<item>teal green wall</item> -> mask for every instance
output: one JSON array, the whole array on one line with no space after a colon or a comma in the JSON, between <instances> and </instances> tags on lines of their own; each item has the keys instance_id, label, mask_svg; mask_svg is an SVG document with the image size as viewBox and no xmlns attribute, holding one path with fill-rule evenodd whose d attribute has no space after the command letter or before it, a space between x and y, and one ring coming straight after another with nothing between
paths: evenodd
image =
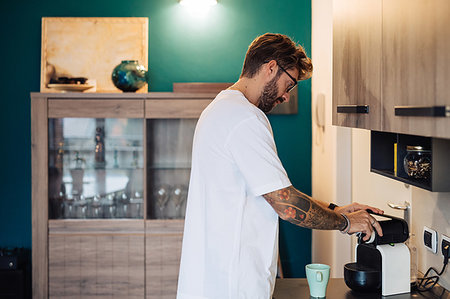
<instances>
[{"instance_id":1,"label":"teal green wall","mask_svg":"<svg viewBox=\"0 0 450 299\"><path fill-rule=\"evenodd\" d=\"M0 246L18 246L31 247L31 180L30 129L30 91L39 91L40 71L40 53L41 17L59 16L64 17L149 17L149 67L151 74L150 91L172 91L172 82L232 82L238 79L246 50L250 42L257 36L266 32L285 33L304 46L309 54L311 47L311 1L287 0L283 1L263 0L222 0L203 17L195 17L175 0L135 0L119 1L115 0L39 1L13 1L1 0L0 5L0 56L1 116L2 144L0 148L1 181L0 198ZM294 186L306 193L311 194L311 112L310 101L311 95L310 80L299 85L299 114L289 116L270 116L280 157ZM311 232L281 221L280 232L280 248L285 275L293 277L304 277L304 265L311 261Z\"/></svg>"}]
</instances>

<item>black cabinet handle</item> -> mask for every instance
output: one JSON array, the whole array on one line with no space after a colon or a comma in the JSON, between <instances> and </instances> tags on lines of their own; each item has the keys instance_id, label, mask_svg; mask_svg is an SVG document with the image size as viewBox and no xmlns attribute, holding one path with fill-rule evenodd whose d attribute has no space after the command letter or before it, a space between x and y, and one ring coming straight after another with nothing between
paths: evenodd
<instances>
[{"instance_id":1,"label":"black cabinet handle","mask_svg":"<svg viewBox=\"0 0 450 299\"><path fill-rule=\"evenodd\" d=\"M369 112L369 105L338 105L337 108L337 113L351 113L364 114L368 114Z\"/></svg>"},{"instance_id":2,"label":"black cabinet handle","mask_svg":"<svg viewBox=\"0 0 450 299\"><path fill-rule=\"evenodd\" d=\"M396 106L394 107L395 111L395 115L398 116L417 116L440 117L450 117L450 106Z\"/></svg>"}]
</instances>

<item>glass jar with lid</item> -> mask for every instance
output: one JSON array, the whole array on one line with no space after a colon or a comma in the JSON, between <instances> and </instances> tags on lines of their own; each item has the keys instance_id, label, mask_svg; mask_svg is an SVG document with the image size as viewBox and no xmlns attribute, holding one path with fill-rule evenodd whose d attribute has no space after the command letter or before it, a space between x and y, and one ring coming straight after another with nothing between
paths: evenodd
<instances>
[{"instance_id":1,"label":"glass jar with lid","mask_svg":"<svg viewBox=\"0 0 450 299\"><path fill-rule=\"evenodd\" d=\"M431 158L431 151L421 146L415 145L410 145L406 147L407 153L404 158L404 169L406 173L409 177L420 179L430 179L432 159Z\"/></svg>"}]
</instances>

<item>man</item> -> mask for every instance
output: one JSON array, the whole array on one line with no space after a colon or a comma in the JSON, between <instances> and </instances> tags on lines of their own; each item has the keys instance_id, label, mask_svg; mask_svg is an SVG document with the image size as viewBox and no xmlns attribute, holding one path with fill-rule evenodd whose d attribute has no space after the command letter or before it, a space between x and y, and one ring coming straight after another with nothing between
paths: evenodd
<instances>
[{"instance_id":1,"label":"man","mask_svg":"<svg viewBox=\"0 0 450 299\"><path fill-rule=\"evenodd\" d=\"M259 299L271 299L276 275L278 250L278 217L300 226L316 229L340 230L347 233L364 232L367 240L374 229L382 236L381 226L364 210L369 208L378 213L383 213L378 209L358 204L339 207L315 200L295 189L290 182L277 154L270 124L265 114L277 105L289 99L289 91L297 84L297 80L304 80L311 77L312 65L304 50L283 34L264 34L253 41L247 52L241 76L237 82L228 89L220 92L214 100L203 112L198 122L194 137L191 172L177 298L182 299L236 299L240 298Z\"/></svg>"}]
</instances>

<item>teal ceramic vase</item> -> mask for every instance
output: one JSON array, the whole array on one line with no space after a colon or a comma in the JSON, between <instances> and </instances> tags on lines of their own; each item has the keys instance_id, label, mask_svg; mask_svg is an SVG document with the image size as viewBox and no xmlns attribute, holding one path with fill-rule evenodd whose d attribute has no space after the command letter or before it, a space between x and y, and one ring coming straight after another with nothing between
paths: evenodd
<instances>
[{"instance_id":1,"label":"teal ceramic vase","mask_svg":"<svg viewBox=\"0 0 450 299\"><path fill-rule=\"evenodd\" d=\"M120 64L115 67L112 73L112 81L116 87L124 92L134 92L141 88L148 83L148 73L144 66L140 65L137 60L123 60Z\"/></svg>"}]
</instances>

